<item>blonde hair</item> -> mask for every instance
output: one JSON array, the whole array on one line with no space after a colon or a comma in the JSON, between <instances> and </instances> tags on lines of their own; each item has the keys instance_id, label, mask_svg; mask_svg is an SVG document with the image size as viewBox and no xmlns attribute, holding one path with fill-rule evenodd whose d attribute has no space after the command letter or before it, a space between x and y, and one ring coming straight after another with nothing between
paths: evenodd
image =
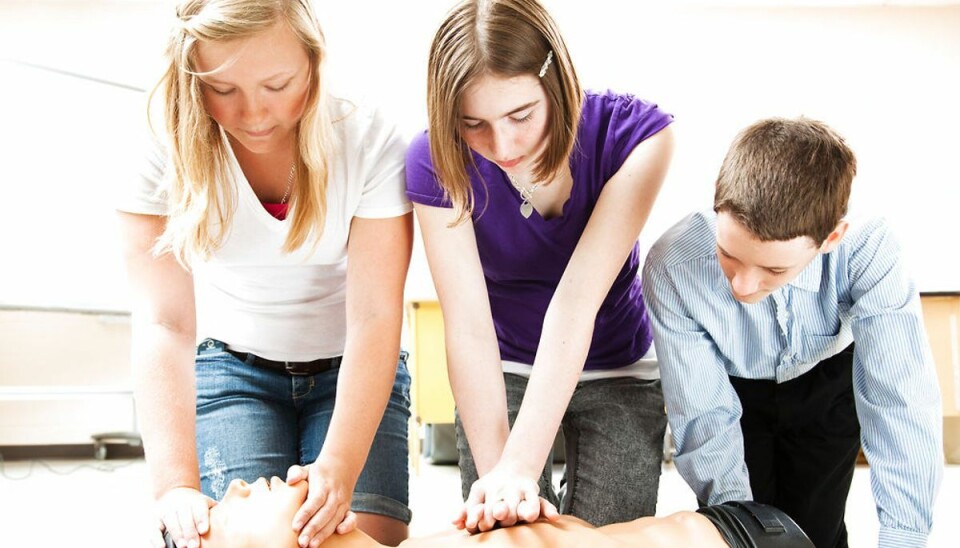
<instances>
[{"instance_id":1,"label":"blonde hair","mask_svg":"<svg viewBox=\"0 0 960 548\"><path fill-rule=\"evenodd\" d=\"M547 145L534 170L534 177L539 180L550 180L568 159L574 148L583 100L583 93L567 49L556 24L544 7L534 0L466 0L452 9L436 33L429 53L427 94L430 151L434 169L440 185L457 211L457 223L463 222L474 211L475 199L467 169L473 165L473 157L461 134L460 109L464 92L479 78L486 75L509 77L532 74L538 76L547 98L549 110ZM550 51L553 57L552 63L545 64Z\"/></svg>"},{"instance_id":2,"label":"blonde hair","mask_svg":"<svg viewBox=\"0 0 960 548\"><path fill-rule=\"evenodd\" d=\"M732 144L721 168L716 185L714 210L730 214L761 241L784 241L803 236L809 237L819 245L824 242L846 213L853 180L856 173L856 157L842 137L822 122L801 117L797 119L772 118L759 121L740 132Z\"/></svg>"},{"instance_id":3,"label":"blonde hair","mask_svg":"<svg viewBox=\"0 0 960 548\"><path fill-rule=\"evenodd\" d=\"M170 164L165 185L169 207L166 227L154 250L157 254L169 251L184 265L193 257L206 258L221 245L230 225L235 200L230 182L227 150L218 125L205 110L196 63L196 45L202 41L221 42L253 36L282 21L294 32L308 53L310 72L306 105L298 127L297 179L289 199L291 226L282 250L288 253L300 247L312 236L317 243L322 234L326 213L326 192L335 143L322 75L326 52L324 36L307 0L183 0L176 11L178 21L168 42L166 54L169 64L164 75L151 94L151 100L160 91L163 103L163 118L169 145Z\"/></svg>"}]
</instances>

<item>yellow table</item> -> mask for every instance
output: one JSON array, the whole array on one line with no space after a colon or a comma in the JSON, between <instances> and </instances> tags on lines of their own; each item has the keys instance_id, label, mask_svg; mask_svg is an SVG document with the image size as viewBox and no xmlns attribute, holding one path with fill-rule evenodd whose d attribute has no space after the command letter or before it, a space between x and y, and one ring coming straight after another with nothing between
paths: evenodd
<instances>
[{"instance_id":1,"label":"yellow table","mask_svg":"<svg viewBox=\"0 0 960 548\"><path fill-rule=\"evenodd\" d=\"M951 464L960 464L960 293L951 292L947 293L930 293L920 294L926 330L930 341L934 361L936 365L943 406L943 438L946 461Z\"/></svg>"},{"instance_id":2,"label":"yellow table","mask_svg":"<svg viewBox=\"0 0 960 548\"><path fill-rule=\"evenodd\" d=\"M438 301L411 301L406 304L406 316L408 331L408 343L410 355L408 363L412 379L411 394L412 405L409 441L411 458L414 470L418 472L421 451L419 429L426 424L452 424L454 420L454 399L449 385L444 340L443 318Z\"/></svg>"}]
</instances>

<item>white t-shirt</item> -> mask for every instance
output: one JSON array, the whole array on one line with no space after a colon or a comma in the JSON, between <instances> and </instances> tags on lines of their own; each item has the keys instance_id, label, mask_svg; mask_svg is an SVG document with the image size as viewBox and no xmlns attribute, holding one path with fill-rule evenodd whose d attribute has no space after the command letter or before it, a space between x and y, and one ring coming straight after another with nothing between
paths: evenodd
<instances>
[{"instance_id":1,"label":"white t-shirt","mask_svg":"<svg viewBox=\"0 0 960 548\"><path fill-rule=\"evenodd\" d=\"M235 204L231 225L220 246L207 261L195 260L192 264L195 284L198 340L210 337L226 342L231 348L279 361L304 361L342 355L346 333L345 306L347 240L352 218L391 218L408 213L413 209L405 195L404 172L405 143L393 125L386 123L374 109L358 106L346 100L331 98L330 102L338 150L333 157L327 192L327 214L322 239L314 249L311 241L289 255L282 250L290 225L290 218L278 220L265 210L244 176L226 138ZM134 213L164 215L168 212L165 197L160 187L167 160L162 150L151 150L137 185L125 193L118 209Z\"/></svg>"}]
</instances>

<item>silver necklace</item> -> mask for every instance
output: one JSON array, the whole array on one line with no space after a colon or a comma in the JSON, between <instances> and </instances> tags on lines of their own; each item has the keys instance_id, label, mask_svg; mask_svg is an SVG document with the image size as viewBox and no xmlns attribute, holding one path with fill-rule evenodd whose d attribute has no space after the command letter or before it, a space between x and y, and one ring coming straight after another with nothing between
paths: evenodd
<instances>
[{"instance_id":1,"label":"silver necklace","mask_svg":"<svg viewBox=\"0 0 960 548\"><path fill-rule=\"evenodd\" d=\"M522 216L527 219L531 216L534 208L530 201L537 190L544 184L541 182L534 183L530 188L526 188L519 184L519 183L513 175L507 173L507 176L511 184L518 192L522 200L519 209Z\"/></svg>"},{"instance_id":2,"label":"silver necklace","mask_svg":"<svg viewBox=\"0 0 960 548\"><path fill-rule=\"evenodd\" d=\"M286 203L292 189L294 178L296 171L296 160L292 164L288 175L286 189L284 194L280 202L281 205Z\"/></svg>"}]
</instances>

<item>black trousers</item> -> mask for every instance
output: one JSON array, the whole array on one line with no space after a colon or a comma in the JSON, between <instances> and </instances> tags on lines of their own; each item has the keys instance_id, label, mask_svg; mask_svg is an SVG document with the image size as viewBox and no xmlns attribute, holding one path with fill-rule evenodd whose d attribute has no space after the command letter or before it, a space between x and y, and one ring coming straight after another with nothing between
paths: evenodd
<instances>
[{"instance_id":1,"label":"black trousers","mask_svg":"<svg viewBox=\"0 0 960 548\"><path fill-rule=\"evenodd\" d=\"M794 519L818 548L847 548L847 533L844 521L845 508L859 448L859 423L856 413L852 388L853 344L842 352L820 363L801 377L778 385L775 381L729 378L744 408L741 423L744 439L745 458L755 501L777 507Z\"/></svg>"}]
</instances>

